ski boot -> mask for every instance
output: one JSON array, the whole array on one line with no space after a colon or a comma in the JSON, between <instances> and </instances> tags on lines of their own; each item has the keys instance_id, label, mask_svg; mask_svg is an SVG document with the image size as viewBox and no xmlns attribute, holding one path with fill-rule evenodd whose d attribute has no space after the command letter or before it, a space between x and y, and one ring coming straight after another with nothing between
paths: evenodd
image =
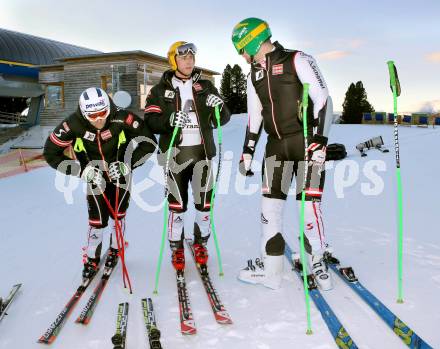
<instances>
[{"instance_id":1,"label":"ski boot","mask_svg":"<svg viewBox=\"0 0 440 349\"><path fill-rule=\"evenodd\" d=\"M184 241L181 240L177 241L170 241L170 247L172 251L172 264L176 271L183 271L185 267L185 258L184 251L183 242Z\"/></svg>"},{"instance_id":2,"label":"ski boot","mask_svg":"<svg viewBox=\"0 0 440 349\"><path fill-rule=\"evenodd\" d=\"M206 264L208 260L208 251L206 246L207 244L207 238L198 238L200 239L195 239L193 246L194 250L195 258L196 263L200 265L206 265Z\"/></svg>"},{"instance_id":3,"label":"ski boot","mask_svg":"<svg viewBox=\"0 0 440 349\"><path fill-rule=\"evenodd\" d=\"M98 270L99 262L100 262L100 258L95 258L87 257L87 259L84 265L82 274L83 278L87 278L90 279L94 277Z\"/></svg>"},{"instance_id":4,"label":"ski boot","mask_svg":"<svg viewBox=\"0 0 440 349\"><path fill-rule=\"evenodd\" d=\"M312 274L313 274L318 285L323 291L331 290L333 287L332 279L326 263L324 258L322 254L316 254L312 255L308 255L309 263L311 266Z\"/></svg>"},{"instance_id":5,"label":"ski boot","mask_svg":"<svg viewBox=\"0 0 440 349\"><path fill-rule=\"evenodd\" d=\"M114 268L117 263L119 250L112 247L110 247L110 249L105 261L105 267L110 268Z\"/></svg>"},{"instance_id":6,"label":"ski boot","mask_svg":"<svg viewBox=\"0 0 440 349\"><path fill-rule=\"evenodd\" d=\"M283 267L283 260L284 256L266 256L263 263L259 258L255 258L255 265L252 260L248 260L248 266L240 271L238 279L244 282L254 284L261 284L266 287L272 289L278 289L281 287Z\"/></svg>"}]
</instances>

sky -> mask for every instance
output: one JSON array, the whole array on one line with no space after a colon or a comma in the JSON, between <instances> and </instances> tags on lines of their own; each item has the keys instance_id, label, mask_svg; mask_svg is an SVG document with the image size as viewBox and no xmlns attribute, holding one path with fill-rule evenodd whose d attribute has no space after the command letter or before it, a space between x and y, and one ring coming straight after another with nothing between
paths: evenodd
<instances>
[{"instance_id":1,"label":"sky","mask_svg":"<svg viewBox=\"0 0 440 349\"><path fill-rule=\"evenodd\" d=\"M388 0L355 1L351 0L280 1L240 0L203 1L189 0L177 1L95 0L57 1L53 0L0 0L0 27L108 52L116 51L141 50L164 56L172 43L178 40L192 41L198 48L197 65L217 71L221 73L227 64L239 64L247 74L249 67L236 52L230 40L232 27L246 17L257 17L267 20L272 31L272 39L280 42L284 47L303 51L315 57L328 85L333 98L335 111L341 111L344 97L350 83L362 81L366 89L369 101L377 111L392 111L392 99L386 62L394 59L399 74L402 90L398 103L399 112L408 112L440 110L440 1L436 0Z\"/></svg>"}]
</instances>

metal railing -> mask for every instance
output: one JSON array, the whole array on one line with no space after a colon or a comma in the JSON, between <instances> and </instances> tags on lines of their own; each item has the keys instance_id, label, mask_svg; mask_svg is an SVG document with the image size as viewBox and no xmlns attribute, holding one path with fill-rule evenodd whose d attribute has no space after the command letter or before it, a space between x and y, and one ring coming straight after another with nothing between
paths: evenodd
<instances>
[{"instance_id":1,"label":"metal railing","mask_svg":"<svg viewBox=\"0 0 440 349\"><path fill-rule=\"evenodd\" d=\"M1 112L0 110L0 124L14 124L19 125L25 123L27 120L27 116L23 116L19 114L21 113L13 113Z\"/></svg>"}]
</instances>

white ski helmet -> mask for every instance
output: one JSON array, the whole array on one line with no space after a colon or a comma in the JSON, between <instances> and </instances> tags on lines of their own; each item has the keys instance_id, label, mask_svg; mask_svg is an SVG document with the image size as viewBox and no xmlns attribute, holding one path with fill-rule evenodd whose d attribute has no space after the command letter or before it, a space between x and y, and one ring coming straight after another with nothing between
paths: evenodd
<instances>
[{"instance_id":1,"label":"white ski helmet","mask_svg":"<svg viewBox=\"0 0 440 349\"><path fill-rule=\"evenodd\" d=\"M100 88L91 87L87 89L81 93L79 100L79 106L83 117L90 121L96 121L100 119L106 119L110 113L110 102L109 97L105 91Z\"/></svg>"}]
</instances>

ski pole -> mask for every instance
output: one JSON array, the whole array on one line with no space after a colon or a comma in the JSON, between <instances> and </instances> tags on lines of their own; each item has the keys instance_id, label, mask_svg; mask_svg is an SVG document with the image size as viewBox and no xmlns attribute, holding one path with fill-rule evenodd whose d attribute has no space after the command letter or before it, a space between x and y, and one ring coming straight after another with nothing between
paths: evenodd
<instances>
[{"instance_id":1,"label":"ski pole","mask_svg":"<svg viewBox=\"0 0 440 349\"><path fill-rule=\"evenodd\" d=\"M403 289L402 285L403 277L403 265L402 261L403 257L403 210L402 187L400 164L400 157L398 133L397 98L401 92L397 71L393 61L388 61L387 64L389 69L390 81L390 86L393 93L394 115L394 143L395 147L396 169L396 174L398 194L398 292L397 303L403 303Z\"/></svg>"},{"instance_id":2,"label":"ski pole","mask_svg":"<svg viewBox=\"0 0 440 349\"><path fill-rule=\"evenodd\" d=\"M216 249L217 256L219 268L219 275L224 277L224 275L220 250L216 232L214 220L214 202L216 191L216 187L219 180L221 169L222 145L222 130L220 120L220 113L219 108L217 105L215 108L215 113L217 124L219 151L218 165L215 182L213 186L211 197L210 218L211 222L211 226Z\"/></svg>"},{"instance_id":3,"label":"ski pole","mask_svg":"<svg viewBox=\"0 0 440 349\"><path fill-rule=\"evenodd\" d=\"M164 216L162 236L159 256L157 266L155 278L155 287L153 293L158 295L158 286L163 256L163 252L164 248L167 229L168 219L168 211L169 207L168 202L168 174L169 162L171 155L172 148L174 144L178 131L179 126L175 126L173 132L171 140L166 154L165 175L165 187L164 210Z\"/></svg>"},{"instance_id":4,"label":"ski pole","mask_svg":"<svg viewBox=\"0 0 440 349\"><path fill-rule=\"evenodd\" d=\"M126 278L129 288L130 295L132 293L132 289L131 282L125 262L125 238L123 233L121 224L119 224L119 199L120 183L118 177L116 188L114 216L118 249L120 253L121 259L121 263L123 267L124 284L124 288L126 288L126 284L125 280ZM126 142L125 132L124 134L123 130L119 135L117 150L117 159L119 159L119 154L120 146Z\"/></svg>"},{"instance_id":5,"label":"ski pole","mask_svg":"<svg viewBox=\"0 0 440 349\"><path fill-rule=\"evenodd\" d=\"M308 175L308 139L307 118L308 98L309 84L305 83L303 86L302 107L303 109L303 129L305 149L304 170L304 176L302 192L301 199L300 222L300 250L302 267L304 288L306 308L307 320L307 329L306 333L310 335L313 333L311 326L310 303L308 288L307 271L306 263L307 263L305 254L304 241L305 215L305 195L306 183Z\"/></svg>"}]
</instances>

